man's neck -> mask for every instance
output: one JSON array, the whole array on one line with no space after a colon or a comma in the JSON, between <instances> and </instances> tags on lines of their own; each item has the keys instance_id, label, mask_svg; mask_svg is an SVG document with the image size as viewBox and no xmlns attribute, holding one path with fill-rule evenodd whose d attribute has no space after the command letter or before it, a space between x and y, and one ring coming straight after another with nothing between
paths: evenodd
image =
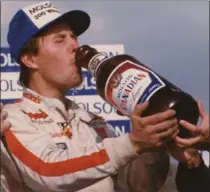
<instances>
[{"instance_id":1,"label":"man's neck","mask_svg":"<svg viewBox=\"0 0 210 192\"><path fill-rule=\"evenodd\" d=\"M45 97L50 98L54 98L58 99L64 103L65 101L65 92L56 88L55 86L50 86L52 85L48 84L42 82L42 83L38 81L30 81L28 85L28 87L32 90L33 90L39 94Z\"/></svg>"}]
</instances>

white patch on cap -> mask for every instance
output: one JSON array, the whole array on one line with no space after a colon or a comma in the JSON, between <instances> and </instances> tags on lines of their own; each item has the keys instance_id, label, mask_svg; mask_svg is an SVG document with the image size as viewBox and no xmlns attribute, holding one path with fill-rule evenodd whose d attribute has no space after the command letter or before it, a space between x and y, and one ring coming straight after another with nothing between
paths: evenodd
<instances>
[{"instance_id":1,"label":"white patch on cap","mask_svg":"<svg viewBox=\"0 0 210 192\"><path fill-rule=\"evenodd\" d=\"M43 3L39 3L31 5L22 9L36 26L36 27L40 28L47 24L48 23L62 15L61 14L60 11L50 2L41 2Z\"/></svg>"}]
</instances>

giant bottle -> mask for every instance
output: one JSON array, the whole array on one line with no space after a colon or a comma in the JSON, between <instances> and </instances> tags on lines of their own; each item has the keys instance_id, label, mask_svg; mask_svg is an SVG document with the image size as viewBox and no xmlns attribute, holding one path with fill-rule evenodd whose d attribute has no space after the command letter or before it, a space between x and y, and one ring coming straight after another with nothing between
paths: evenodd
<instances>
[{"instance_id":1,"label":"giant bottle","mask_svg":"<svg viewBox=\"0 0 210 192\"><path fill-rule=\"evenodd\" d=\"M100 52L93 48L87 45L83 45L76 51L76 63L86 69L95 77L97 92L103 99L111 104L121 113L126 116L129 116L135 108L136 104L145 102L145 101L149 100L149 107L144 111L144 116L153 114L164 111L168 109L174 109L176 112L176 116L178 120L182 119L194 124L197 124L199 113L197 103L193 97L176 86L133 57L133 56L125 54L117 55L109 58L106 53ZM190 136L188 131L180 126L180 131L179 135L182 137L186 137Z\"/></svg>"}]
</instances>

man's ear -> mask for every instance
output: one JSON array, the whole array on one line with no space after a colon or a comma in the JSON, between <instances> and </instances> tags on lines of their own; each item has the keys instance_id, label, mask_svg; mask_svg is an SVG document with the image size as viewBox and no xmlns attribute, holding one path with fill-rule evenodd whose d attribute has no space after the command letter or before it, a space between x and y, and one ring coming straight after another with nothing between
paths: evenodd
<instances>
[{"instance_id":1,"label":"man's ear","mask_svg":"<svg viewBox=\"0 0 210 192\"><path fill-rule=\"evenodd\" d=\"M36 61L36 57L32 55L31 55L26 54L22 55L20 59L21 59L21 62L25 64L28 68L37 69L38 67Z\"/></svg>"}]
</instances>

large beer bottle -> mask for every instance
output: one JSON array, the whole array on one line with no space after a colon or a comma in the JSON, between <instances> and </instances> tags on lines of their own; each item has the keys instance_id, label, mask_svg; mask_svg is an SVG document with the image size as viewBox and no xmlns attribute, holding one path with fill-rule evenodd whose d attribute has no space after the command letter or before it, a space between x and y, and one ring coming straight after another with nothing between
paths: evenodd
<instances>
[{"instance_id":1,"label":"large beer bottle","mask_svg":"<svg viewBox=\"0 0 210 192\"><path fill-rule=\"evenodd\" d=\"M170 109L174 109L176 112L176 116L178 120L185 120L193 124L197 124L199 113L197 103L193 97L176 86L155 72L132 56L125 54L117 55L109 58L106 53L100 52L93 48L87 45L84 45L77 49L76 58L76 63L86 69L95 77L97 92L103 99L111 104L122 114L126 116L130 115L137 104L149 100L149 105L143 115L150 115ZM185 129L180 126L180 131L179 136L185 138L191 136L187 129Z\"/></svg>"}]
</instances>

